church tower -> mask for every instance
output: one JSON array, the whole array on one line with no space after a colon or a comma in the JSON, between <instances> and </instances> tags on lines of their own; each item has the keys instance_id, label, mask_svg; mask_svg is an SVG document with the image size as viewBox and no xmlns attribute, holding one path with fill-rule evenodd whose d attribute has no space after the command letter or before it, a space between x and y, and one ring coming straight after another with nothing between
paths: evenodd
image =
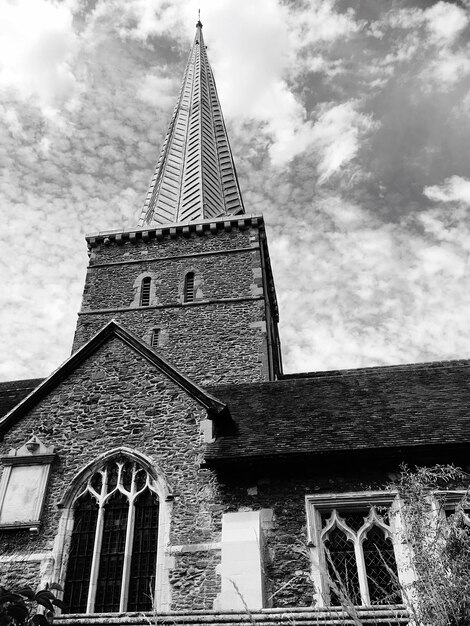
<instances>
[{"instance_id":1,"label":"church tower","mask_svg":"<svg viewBox=\"0 0 470 626\"><path fill-rule=\"evenodd\" d=\"M137 227L126 231L101 232L87 237L90 259L73 348L77 350L112 318L143 339L194 381L207 385L275 380L282 371L278 330L278 310L262 215L246 215L213 75L208 60L202 32L202 23L198 21L180 92Z\"/></svg>"}]
</instances>

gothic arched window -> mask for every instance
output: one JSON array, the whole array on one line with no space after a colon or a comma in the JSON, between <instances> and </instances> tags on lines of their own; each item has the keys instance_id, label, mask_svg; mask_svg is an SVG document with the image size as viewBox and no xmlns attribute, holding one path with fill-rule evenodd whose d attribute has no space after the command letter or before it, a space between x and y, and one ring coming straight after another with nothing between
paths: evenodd
<instances>
[{"instance_id":1,"label":"gothic arched window","mask_svg":"<svg viewBox=\"0 0 470 626\"><path fill-rule=\"evenodd\" d=\"M355 498L352 494L330 496L307 496L313 551L312 555L317 571L315 583L320 593L319 601L323 604L332 606L393 604L402 602L396 556L397 544L395 524L396 511L390 509L391 501L389 496L371 492L368 499L375 503L354 502ZM361 499L362 494L358 494L357 500Z\"/></svg>"},{"instance_id":2,"label":"gothic arched window","mask_svg":"<svg viewBox=\"0 0 470 626\"><path fill-rule=\"evenodd\" d=\"M188 272L185 277L184 286L184 302L190 302L194 301L195 293L195 276L194 272Z\"/></svg>"},{"instance_id":3,"label":"gothic arched window","mask_svg":"<svg viewBox=\"0 0 470 626\"><path fill-rule=\"evenodd\" d=\"M147 471L134 461L120 455L107 461L92 475L73 503L74 516L64 592L64 600L70 613L142 611L151 609L155 581L158 535L159 503L152 480Z\"/></svg>"},{"instance_id":4,"label":"gothic arched window","mask_svg":"<svg viewBox=\"0 0 470 626\"><path fill-rule=\"evenodd\" d=\"M149 306L150 302L151 281L151 277L146 277L142 279L140 295L140 306Z\"/></svg>"}]
</instances>

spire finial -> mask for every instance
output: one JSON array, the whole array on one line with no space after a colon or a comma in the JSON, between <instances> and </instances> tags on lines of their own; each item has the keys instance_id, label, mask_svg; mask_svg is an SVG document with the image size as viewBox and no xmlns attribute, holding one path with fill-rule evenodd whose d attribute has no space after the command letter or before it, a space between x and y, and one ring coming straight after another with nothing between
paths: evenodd
<instances>
[{"instance_id":1,"label":"spire finial","mask_svg":"<svg viewBox=\"0 0 470 626\"><path fill-rule=\"evenodd\" d=\"M198 21L196 25L197 28L202 28L203 25L202 24L200 18L200 7L198 10Z\"/></svg>"}]
</instances>

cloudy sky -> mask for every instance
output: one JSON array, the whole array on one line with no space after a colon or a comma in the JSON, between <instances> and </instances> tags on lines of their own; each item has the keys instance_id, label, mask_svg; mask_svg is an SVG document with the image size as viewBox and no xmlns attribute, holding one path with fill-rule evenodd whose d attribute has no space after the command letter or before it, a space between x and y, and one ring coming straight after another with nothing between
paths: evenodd
<instances>
[{"instance_id":1,"label":"cloudy sky","mask_svg":"<svg viewBox=\"0 0 470 626\"><path fill-rule=\"evenodd\" d=\"M470 1L392 0L0 0L0 380L49 375L69 354L87 265L85 233L135 226L179 88L200 5L205 38L229 132L247 212L265 214L280 307L285 371L306 371L470 357Z\"/></svg>"}]
</instances>

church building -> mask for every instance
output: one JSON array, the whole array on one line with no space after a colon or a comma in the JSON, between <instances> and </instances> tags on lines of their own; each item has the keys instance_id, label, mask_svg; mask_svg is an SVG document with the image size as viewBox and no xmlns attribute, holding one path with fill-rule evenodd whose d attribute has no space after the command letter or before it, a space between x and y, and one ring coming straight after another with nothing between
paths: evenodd
<instances>
[{"instance_id":1,"label":"church building","mask_svg":"<svg viewBox=\"0 0 470 626\"><path fill-rule=\"evenodd\" d=\"M348 623L335 578L339 577L363 624L408 624L409 616L401 590L411 578L409 559L394 510L396 494L388 488L401 463L467 465L470 440L470 360L283 375L276 296L264 219L245 206L199 21L182 85L140 219L134 229L102 232L88 236L89 264L71 357L47 378L0 383L0 583L5 588L60 584L67 609L55 618L56 624L231 624L247 622L272 625L287 622L301 625Z\"/></svg>"}]
</instances>

